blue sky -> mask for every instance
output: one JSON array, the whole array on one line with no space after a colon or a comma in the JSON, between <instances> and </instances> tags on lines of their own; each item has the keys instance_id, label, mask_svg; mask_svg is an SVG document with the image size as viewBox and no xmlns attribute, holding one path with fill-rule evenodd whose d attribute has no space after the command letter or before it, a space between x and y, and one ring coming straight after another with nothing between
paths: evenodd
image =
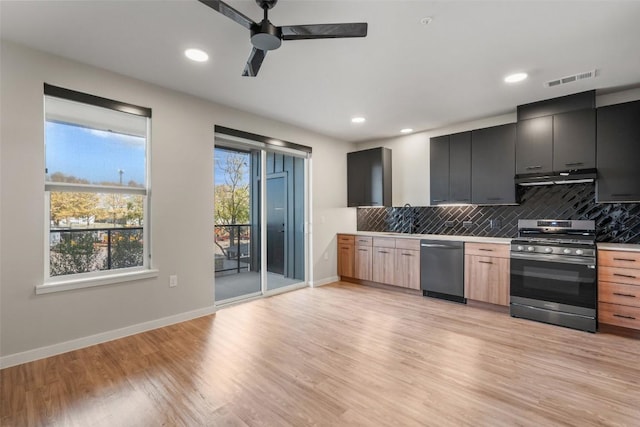
<instances>
[{"instance_id":1,"label":"blue sky","mask_svg":"<svg viewBox=\"0 0 640 427\"><path fill-rule=\"evenodd\" d=\"M243 184L248 184L249 180L250 173L248 168L250 163L249 154L245 153L241 153L233 151L229 151L221 148L215 148L214 153L214 175L215 185L224 185L225 183L224 172L218 167L218 163L224 165L228 156L241 154L247 156L247 168L244 175Z\"/></svg>"},{"instance_id":2,"label":"blue sky","mask_svg":"<svg viewBox=\"0 0 640 427\"><path fill-rule=\"evenodd\" d=\"M117 133L85 128L67 124L52 122L46 122L46 165L49 175L58 172L84 179L92 183L112 182L118 184L120 176L119 171L123 169L122 180L125 184L131 180L141 184L145 182L145 139Z\"/></svg>"}]
</instances>

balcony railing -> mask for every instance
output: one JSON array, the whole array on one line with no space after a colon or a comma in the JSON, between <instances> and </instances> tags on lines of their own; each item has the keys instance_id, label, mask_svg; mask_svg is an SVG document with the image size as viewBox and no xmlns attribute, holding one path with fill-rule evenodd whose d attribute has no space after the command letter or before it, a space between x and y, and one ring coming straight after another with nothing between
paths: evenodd
<instances>
[{"instance_id":1,"label":"balcony railing","mask_svg":"<svg viewBox=\"0 0 640 427\"><path fill-rule=\"evenodd\" d=\"M85 228L51 229L49 238L50 256L49 260L50 268L50 276L62 275L140 266L144 265L143 236L143 227L112 227L110 228Z\"/></svg>"},{"instance_id":2,"label":"balcony railing","mask_svg":"<svg viewBox=\"0 0 640 427\"><path fill-rule=\"evenodd\" d=\"M218 273L236 270L237 273L250 268L251 224L229 224L227 225L215 225L215 272Z\"/></svg>"}]
</instances>

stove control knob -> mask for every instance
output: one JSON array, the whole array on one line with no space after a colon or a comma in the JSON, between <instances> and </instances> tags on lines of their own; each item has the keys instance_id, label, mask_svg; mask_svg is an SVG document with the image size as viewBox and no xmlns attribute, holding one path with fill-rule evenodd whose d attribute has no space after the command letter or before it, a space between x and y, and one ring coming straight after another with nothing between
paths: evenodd
<instances>
[{"instance_id":1,"label":"stove control knob","mask_svg":"<svg viewBox=\"0 0 640 427\"><path fill-rule=\"evenodd\" d=\"M524 247L520 245L518 246L517 246L516 250L519 251L523 251L524 249Z\"/></svg>"},{"instance_id":2,"label":"stove control knob","mask_svg":"<svg viewBox=\"0 0 640 427\"><path fill-rule=\"evenodd\" d=\"M551 253L553 252L553 248L549 247L548 247L546 248L545 249L545 253Z\"/></svg>"},{"instance_id":3,"label":"stove control knob","mask_svg":"<svg viewBox=\"0 0 640 427\"><path fill-rule=\"evenodd\" d=\"M531 246L528 246L527 248L527 252L528 251L532 252L535 251L535 247Z\"/></svg>"},{"instance_id":4,"label":"stove control knob","mask_svg":"<svg viewBox=\"0 0 640 427\"><path fill-rule=\"evenodd\" d=\"M565 254L571 254L571 249L567 249L569 248L563 250L564 255Z\"/></svg>"},{"instance_id":5,"label":"stove control knob","mask_svg":"<svg viewBox=\"0 0 640 427\"><path fill-rule=\"evenodd\" d=\"M576 255L583 255L584 253L584 251L580 249L577 249L575 252Z\"/></svg>"}]
</instances>

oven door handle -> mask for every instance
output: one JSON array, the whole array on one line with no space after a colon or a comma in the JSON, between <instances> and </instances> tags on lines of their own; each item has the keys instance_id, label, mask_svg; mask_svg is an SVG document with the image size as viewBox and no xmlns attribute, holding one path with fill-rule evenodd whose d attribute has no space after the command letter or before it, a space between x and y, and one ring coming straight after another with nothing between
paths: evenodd
<instances>
[{"instance_id":1,"label":"oven door handle","mask_svg":"<svg viewBox=\"0 0 640 427\"><path fill-rule=\"evenodd\" d=\"M595 270L595 259L590 257L580 258L556 254L537 254L533 255L524 253L511 252L511 259L528 260L546 262L552 262L564 264L584 265Z\"/></svg>"}]
</instances>

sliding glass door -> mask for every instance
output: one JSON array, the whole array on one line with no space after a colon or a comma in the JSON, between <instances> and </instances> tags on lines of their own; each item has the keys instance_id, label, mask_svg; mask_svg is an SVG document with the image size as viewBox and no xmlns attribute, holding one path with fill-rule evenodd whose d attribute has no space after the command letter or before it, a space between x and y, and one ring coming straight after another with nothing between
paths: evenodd
<instances>
[{"instance_id":1,"label":"sliding glass door","mask_svg":"<svg viewBox=\"0 0 640 427\"><path fill-rule=\"evenodd\" d=\"M308 154L289 150L270 149L251 142L224 139L217 136L214 154L215 277L215 304L230 302L294 288L306 284L306 274L308 238L306 233L308 165Z\"/></svg>"}]
</instances>

